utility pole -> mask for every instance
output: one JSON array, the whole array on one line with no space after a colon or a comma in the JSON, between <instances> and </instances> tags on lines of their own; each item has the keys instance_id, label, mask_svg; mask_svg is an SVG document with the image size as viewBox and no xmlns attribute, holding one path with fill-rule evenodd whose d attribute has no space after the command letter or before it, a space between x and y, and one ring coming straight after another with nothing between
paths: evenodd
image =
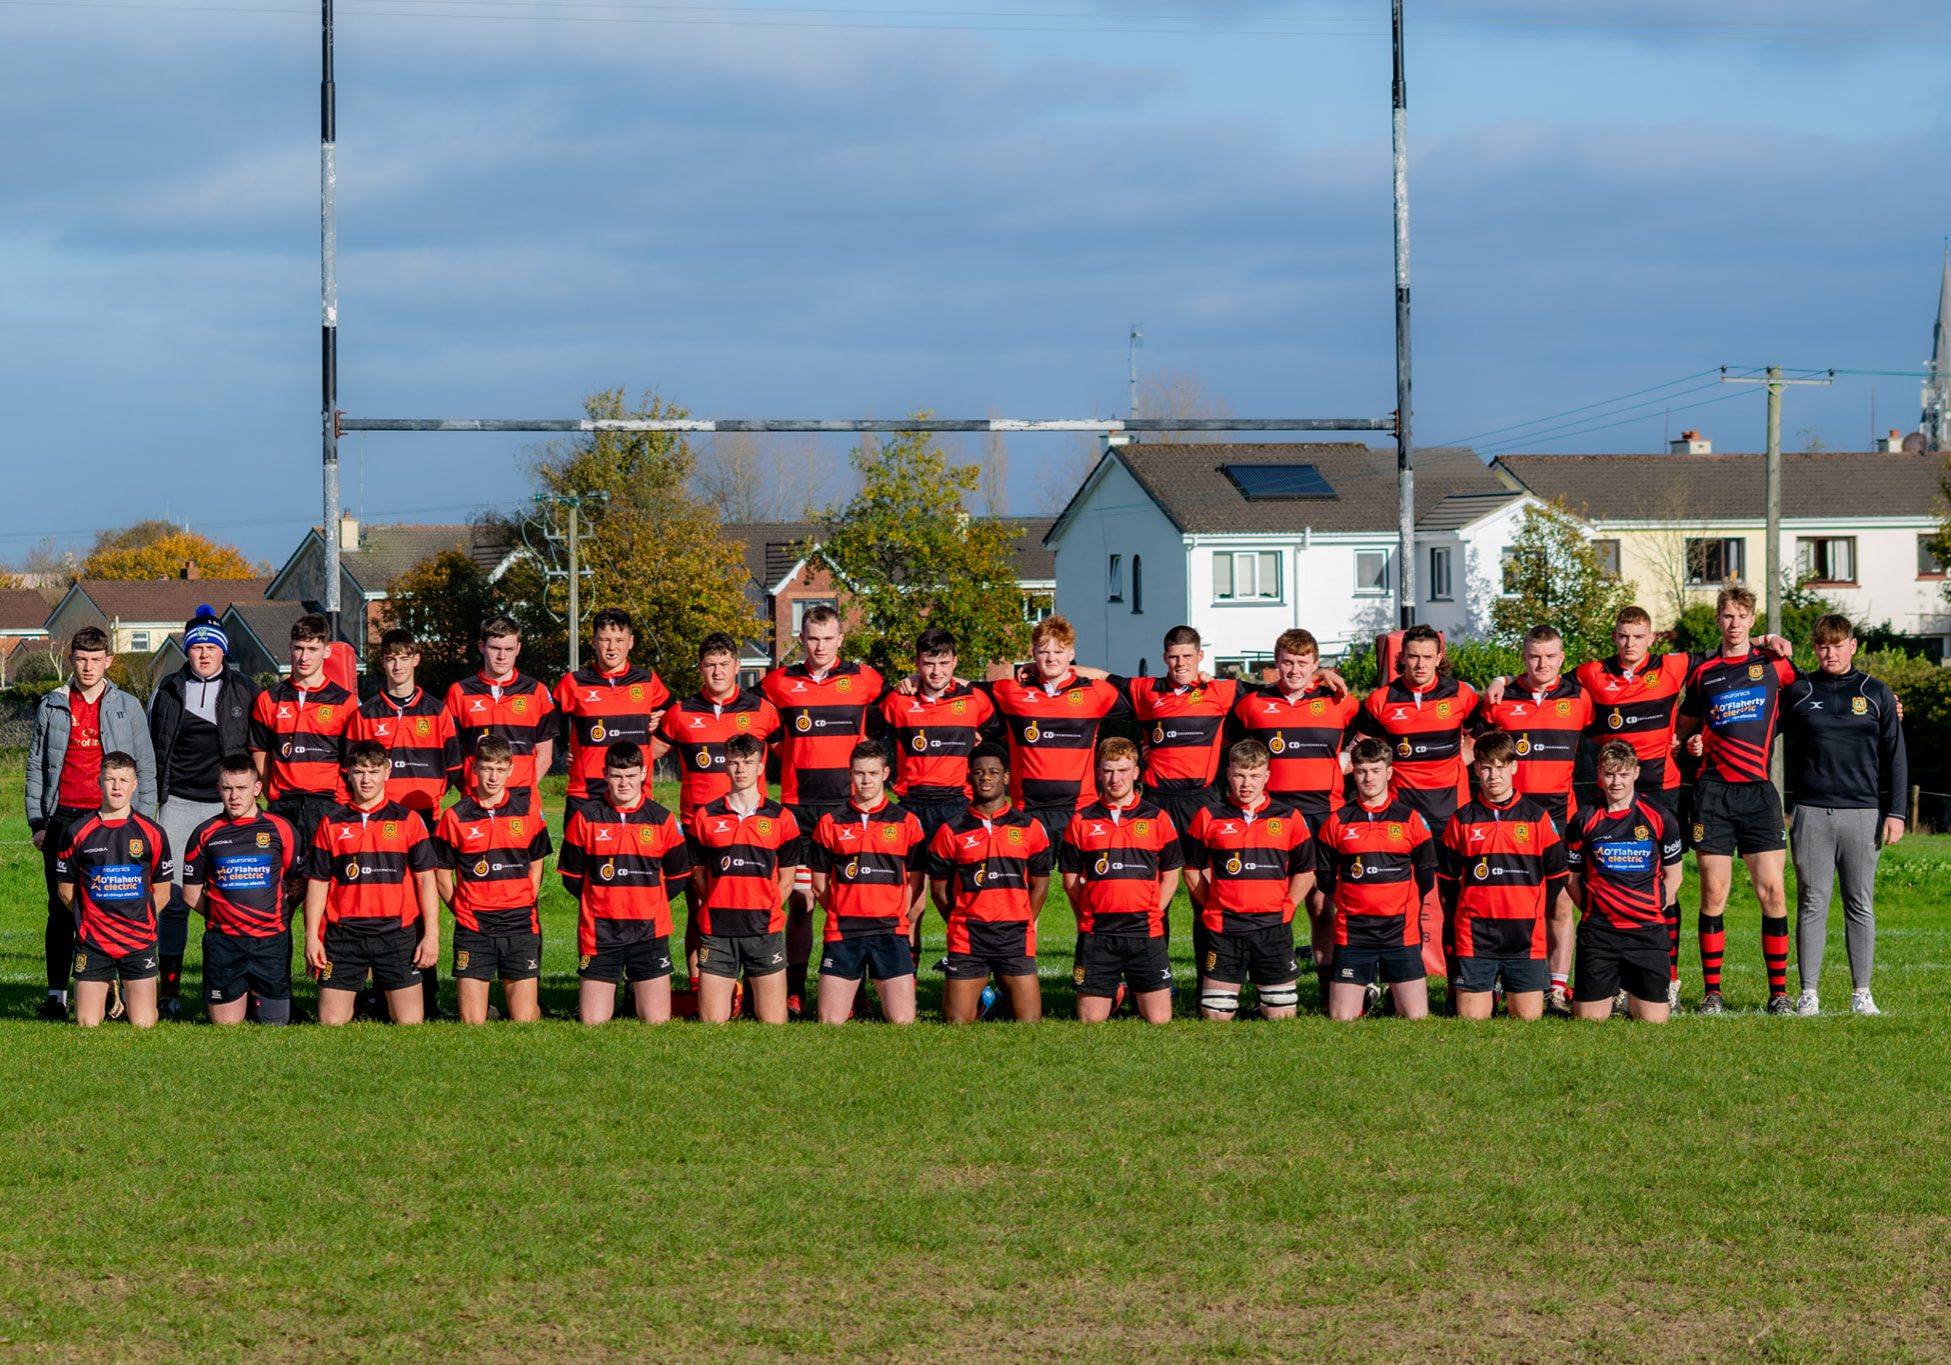
<instances>
[{"instance_id":1,"label":"utility pole","mask_svg":"<svg viewBox=\"0 0 1951 1365\"><path fill-rule=\"evenodd\" d=\"M1766 441L1764 465L1765 544L1764 551L1764 592L1760 624L1764 633L1777 632L1781 626L1782 567L1781 562L1781 474L1780 421L1782 389L1788 385L1820 386L1830 384L1833 377L1784 379L1780 365L1767 367L1765 377L1738 377L1728 375L1724 365L1720 379L1725 383L1761 383L1767 385Z\"/></svg>"},{"instance_id":2,"label":"utility pole","mask_svg":"<svg viewBox=\"0 0 1951 1365\"><path fill-rule=\"evenodd\" d=\"M336 405L336 335L337 331L335 199L336 173L335 87L333 65L333 0L321 0L321 73L320 96L321 136L321 353L323 476L324 606L333 639L339 637L341 608L339 527L340 505L337 410Z\"/></svg>"},{"instance_id":3,"label":"utility pole","mask_svg":"<svg viewBox=\"0 0 1951 1365\"><path fill-rule=\"evenodd\" d=\"M1132 324L1129 331L1129 417L1136 419L1139 411L1138 378L1136 351L1143 343L1143 335L1142 324Z\"/></svg>"},{"instance_id":4,"label":"utility pole","mask_svg":"<svg viewBox=\"0 0 1951 1365\"><path fill-rule=\"evenodd\" d=\"M1395 259L1395 307L1397 398L1395 421L1398 464L1398 513L1400 546L1397 569L1399 624L1403 629L1415 623L1414 471L1413 466L1410 345L1410 288L1406 150L1406 89L1403 36L1403 0L1392 0L1393 109L1392 128Z\"/></svg>"},{"instance_id":5,"label":"utility pole","mask_svg":"<svg viewBox=\"0 0 1951 1365\"><path fill-rule=\"evenodd\" d=\"M568 515L567 545L568 567L568 634L569 668L572 673L580 668L580 511L585 504L599 504L609 501L608 492L598 491L586 494L534 495L534 502L566 507Z\"/></svg>"}]
</instances>

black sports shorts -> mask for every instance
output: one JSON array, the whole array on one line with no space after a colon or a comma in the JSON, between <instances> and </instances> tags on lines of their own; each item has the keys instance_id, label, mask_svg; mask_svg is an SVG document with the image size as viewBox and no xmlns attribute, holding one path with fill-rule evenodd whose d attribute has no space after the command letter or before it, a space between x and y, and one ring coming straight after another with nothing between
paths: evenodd
<instances>
[{"instance_id":1,"label":"black sports shorts","mask_svg":"<svg viewBox=\"0 0 1951 1365\"><path fill-rule=\"evenodd\" d=\"M1334 950L1333 963L1328 969L1331 984L1366 986L1380 981L1391 985L1425 978L1426 972L1420 945L1382 948L1339 945Z\"/></svg>"},{"instance_id":2,"label":"black sports shorts","mask_svg":"<svg viewBox=\"0 0 1951 1365\"><path fill-rule=\"evenodd\" d=\"M1704 777L1695 785L1690 836L1695 853L1723 856L1744 855L1786 849L1785 821L1779 795L1771 782L1731 783Z\"/></svg>"},{"instance_id":3,"label":"black sports shorts","mask_svg":"<svg viewBox=\"0 0 1951 1365\"><path fill-rule=\"evenodd\" d=\"M579 976L582 980L613 984L626 980L632 983L672 976L673 968L668 936L659 936L614 945L580 959Z\"/></svg>"},{"instance_id":4,"label":"black sports shorts","mask_svg":"<svg viewBox=\"0 0 1951 1365\"><path fill-rule=\"evenodd\" d=\"M1257 987L1284 985L1298 980L1299 968L1292 923L1287 923L1259 929L1235 932L1208 932L1205 936L1201 960L1201 978L1230 983L1250 982Z\"/></svg>"},{"instance_id":5,"label":"black sports shorts","mask_svg":"<svg viewBox=\"0 0 1951 1365\"><path fill-rule=\"evenodd\" d=\"M160 976L158 949L154 941L142 948L117 956L84 939L79 939L76 944L73 975L76 982L112 982L118 979L127 982L146 980Z\"/></svg>"},{"instance_id":6,"label":"black sports shorts","mask_svg":"<svg viewBox=\"0 0 1951 1365\"><path fill-rule=\"evenodd\" d=\"M420 985L421 970L412 963L421 938L417 927L391 923L379 930L350 930L341 923L327 923L322 936L327 963L319 975L319 989L356 992L363 989L369 973L376 988L386 993Z\"/></svg>"},{"instance_id":7,"label":"black sports shorts","mask_svg":"<svg viewBox=\"0 0 1951 1365\"><path fill-rule=\"evenodd\" d=\"M858 982L866 974L877 982L915 975L916 967L911 945L905 934L881 933L828 941L822 944L819 975Z\"/></svg>"},{"instance_id":8,"label":"black sports shorts","mask_svg":"<svg viewBox=\"0 0 1951 1365\"><path fill-rule=\"evenodd\" d=\"M539 933L486 934L456 925L454 933L451 958L453 975L459 979L517 981L540 978L541 937Z\"/></svg>"},{"instance_id":9,"label":"black sports shorts","mask_svg":"<svg viewBox=\"0 0 1951 1365\"><path fill-rule=\"evenodd\" d=\"M219 1004L237 1001L252 993L271 1000L288 999L292 992L292 938L289 929L278 934L264 937L233 935L208 929L202 936L202 967L203 997L206 1004Z\"/></svg>"},{"instance_id":10,"label":"black sports shorts","mask_svg":"<svg viewBox=\"0 0 1951 1365\"><path fill-rule=\"evenodd\" d=\"M1450 959L1452 989L1459 992L1484 993L1494 990L1500 981L1506 994L1544 992L1549 984L1549 968L1546 959L1522 957L1458 956Z\"/></svg>"},{"instance_id":11,"label":"black sports shorts","mask_svg":"<svg viewBox=\"0 0 1951 1365\"><path fill-rule=\"evenodd\" d=\"M1668 933L1664 922L1632 930L1621 930L1598 916L1588 916L1577 930L1574 999L1585 1003L1612 999L1622 986L1632 997L1648 1003L1666 1003L1671 970Z\"/></svg>"},{"instance_id":12,"label":"black sports shorts","mask_svg":"<svg viewBox=\"0 0 1951 1365\"><path fill-rule=\"evenodd\" d=\"M1077 937L1072 976L1076 996L1114 997L1121 979L1134 994L1169 990L1174 983L1167 939L1139 934L1106 934L1081 931Z\"/></svg>"},{"instance_id":13,"label":"black sports shorts","mask_svg":"<svg viewBox=\"0 0 1951 1365\"><path fill-rule=\"evenodd\" d=\"M750 980L784 972L787 966L784 930L769 933L746 935L702 934L700 941L698 957L700 974L736 979L742 974Z\"/></svg>"}]
</instances>

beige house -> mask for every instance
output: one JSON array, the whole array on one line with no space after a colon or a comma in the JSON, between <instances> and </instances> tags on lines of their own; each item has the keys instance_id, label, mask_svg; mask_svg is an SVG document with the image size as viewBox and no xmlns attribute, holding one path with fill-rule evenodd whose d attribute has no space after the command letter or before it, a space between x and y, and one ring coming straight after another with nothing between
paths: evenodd
<instances>
[{"instance_id":1,"label":"beige house","mask_svg":"<svg viewBox=\"0 0 1951 1365\"><path fill-rule=\"evenodd\" d=\"M73 583L45 620L46 637L60 650L78 629L93 625L108 631L114 654L145 657L160 649L170 636L179 633L200 604L209 604L220 616L233 602L261 600L265 595L269 579L206 579L188 577L175 579L140 581L85 579Z\"/></svg>"}]
</instances>

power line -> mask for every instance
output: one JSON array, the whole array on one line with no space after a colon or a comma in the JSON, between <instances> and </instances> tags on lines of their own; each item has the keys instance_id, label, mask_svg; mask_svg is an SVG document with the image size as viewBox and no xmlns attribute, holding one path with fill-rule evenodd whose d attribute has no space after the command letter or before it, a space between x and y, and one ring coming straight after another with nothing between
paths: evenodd
<instances>
[{"instance_id":1,"label":"power line","mask_svg":"<svg viewBox=\"0 0 1951 1365\"><path fill-rule=\"evenodd\" d=\"M1666 382L1522 422L1488 430L1459 438L1441 441L1436 444L1448 446L1462 446L1471 445L1482 439L1539 425L1646 394L1660 392L1719 372L1716 366Z\"/></svg>"},{"instance_id":2,"label":"power line","mask_svg":"<svg viewBox=\"0 0 1951 1365\"><path fill-rule=\"evenodd\" d=\"M1554 443L1593 432L1607 430L1641 421L1649 420L1653 414L1641 413L1616 421L1582 427L1576 430L1560 433L1551 439ZM1677 412L1697 409L1744 396L1738 391L1715 398L1675 407L1670 410ZM1527 442L1519 441L1504 445L1492 447L1483 452L1493 456L1516 451Z\"/></svg>"}]
</instances>

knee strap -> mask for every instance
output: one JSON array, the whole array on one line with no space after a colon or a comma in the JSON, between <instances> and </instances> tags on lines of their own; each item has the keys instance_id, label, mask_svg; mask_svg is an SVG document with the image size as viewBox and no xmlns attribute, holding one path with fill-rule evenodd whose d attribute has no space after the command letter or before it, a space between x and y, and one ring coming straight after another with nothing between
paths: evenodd
<instances>
[{"instance_id":1,"label":"knee strap","mask_svg":"<svg viewBox=\"0 0 1951 1365\"><path fill-rule=\"evenodd\" d=\"M1299 994L1296 984L1291 984L1261 988L1258 993L1260 1002L1263 1008L1278 1009L1294 1007L1298 1005Z\"/></svg>"},{"instance_id":2,"label":"knee strap","mask_svg":"<svg viewBox=\"0 0 1951 1365\"><path fill-rule=\"evenodd\" d=\"M1231 1014L1238 1012L1240 997L1238 991L1226 992L1206 989L1199 994L1199 1006L1205 1012Z\"/></svg>"}]
</instances>

